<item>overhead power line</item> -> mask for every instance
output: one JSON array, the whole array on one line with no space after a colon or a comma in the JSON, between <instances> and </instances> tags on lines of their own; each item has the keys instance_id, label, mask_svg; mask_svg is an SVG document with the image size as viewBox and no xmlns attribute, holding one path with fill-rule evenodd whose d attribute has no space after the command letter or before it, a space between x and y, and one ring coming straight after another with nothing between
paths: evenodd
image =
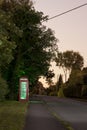
<instances>
[{"instance_id":1,"label":"overhead power line","mask_svg":"<svg viewBox=\"0 0 87 130\"><path fill-rule=\"evenodd\" d=\"M74 8L71 9L59 14L49 18L47 21L55 18L61 16L70 12L78 9L82 7L87 5L87 3L83 4ZM44 21L45 21L45 20L44 19Z\"/></svg>"}]
</instances>

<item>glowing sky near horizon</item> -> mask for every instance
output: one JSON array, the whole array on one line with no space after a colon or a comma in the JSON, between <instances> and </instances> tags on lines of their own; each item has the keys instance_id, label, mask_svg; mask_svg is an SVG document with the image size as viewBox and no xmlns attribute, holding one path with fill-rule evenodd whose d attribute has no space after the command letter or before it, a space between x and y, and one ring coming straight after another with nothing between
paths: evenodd
<instances>
[{"instance_id":1,"label":"glowing sky near horizon","mask_svg":"<svg viewBox=\"0 0 87 130\"><path fill-rule=\"evenodd\" d=\"M87 5L83 7L73 11L61 16L48 21L49 22L44 22L44 26L45 25L53 30L54 30L56 38L59 39L58 48L59 46L59 51L63 51L70 50L77 51L83 56L84 60L85 66L87 66ZM37 11L40 11L44 13L44 15L48 15L50 17L57 15L66 11L73 8L83 4L87 3L87 0L33 0L34 2L34 6ZM54 67L55 71L57 70Z\"/></svg>"}]
</instances>

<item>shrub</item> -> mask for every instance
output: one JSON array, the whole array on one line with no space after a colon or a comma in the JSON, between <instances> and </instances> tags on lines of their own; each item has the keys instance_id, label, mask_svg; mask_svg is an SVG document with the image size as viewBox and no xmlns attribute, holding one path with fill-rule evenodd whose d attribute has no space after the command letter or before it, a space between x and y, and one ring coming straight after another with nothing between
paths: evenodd
<instances>
[{"instance_id":1,"label":"shrub","mask_svg":"<svg viewBox=\"0 0 87 130\"><path fill-rule=\"evenodd\" d=\"M87 85L83 85L82 88L82 98L87 98Z\"/></svg>"},{"instance_id":2,"label":"shrub","mask_svg":"<svg viewBox=\"0 0 87 130\"><path fill-rule=\"evenodd\" d=\"M59 88L58 95L58 97L62 97L61 98L65 97L63 92L63 88L61 88L63 87Z\"/></svg>"},{"instance_id":3,"label":"shrub","mask_svg":"<svg viewBox=\"0 0 87 130\"><path fill-rule=\"evenodd\" d=\"M8 87L6 82L0 75L0 101L6 100L5 99L5 97L8 92L8 88L6 87Z\"/></svg>"}]
</instances>

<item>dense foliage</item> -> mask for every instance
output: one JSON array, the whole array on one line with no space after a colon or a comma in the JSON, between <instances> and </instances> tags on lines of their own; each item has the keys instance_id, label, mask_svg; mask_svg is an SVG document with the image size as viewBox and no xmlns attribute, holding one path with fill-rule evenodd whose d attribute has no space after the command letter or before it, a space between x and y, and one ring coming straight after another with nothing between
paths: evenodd
<instances>
[{"instance_id":1,"label":"dense foliage","mask_svg":"<svg viewBox=\"0 0 87 130\"><path fill-rule=\"evenodd\" d=\"M83 68L82 70L74 70L72 71L68 81L63 85L64 95L68 97L84 98L87 98L87 82L84 81L87 81L87 68Z\"/></svg>"},{"instance_id":2,"label":"dense foliage","mask_svg":"<svg viewBox=\"0 0 87 130\"><path fill-rule=\"evenodd\" d=\"M56 45L57 40L54 35L53 31L50 29L45 27L42 23L42 21L47 20L47 16L44 16L42 12L39 12L34 9L32 1L28 0L12 0L8 1L6 0L2 0L1 4L0 5L0 29L1 27L0 34L0 66L2 77L8 82L9 88L9 92L8 97L13 99L17 98L18 92L18 82L20 77L22 76L26 76L29 78L30 86L34 86L33 85L41 75L45 75L48 71L50 66L50 62L54 59L57 48L57 43Z\"/></svg>"}]
</instances>

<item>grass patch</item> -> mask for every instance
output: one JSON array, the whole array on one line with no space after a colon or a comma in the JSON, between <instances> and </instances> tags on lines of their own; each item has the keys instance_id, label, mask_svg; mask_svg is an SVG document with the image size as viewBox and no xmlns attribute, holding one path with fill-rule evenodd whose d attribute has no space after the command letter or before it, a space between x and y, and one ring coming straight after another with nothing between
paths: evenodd
<instances>
[{"instance_id":1,"label":"grass patch","mask_svg":"<svg viewBox=\"0 0 87 130\"><path fill-rule=\"evenodd\" d=\"M16 101L3 101L5 102L0 102L0 130L22 130L25 122L25 114L27 109L28 103L23 103Z\"/></svg>"}]
</instances>

